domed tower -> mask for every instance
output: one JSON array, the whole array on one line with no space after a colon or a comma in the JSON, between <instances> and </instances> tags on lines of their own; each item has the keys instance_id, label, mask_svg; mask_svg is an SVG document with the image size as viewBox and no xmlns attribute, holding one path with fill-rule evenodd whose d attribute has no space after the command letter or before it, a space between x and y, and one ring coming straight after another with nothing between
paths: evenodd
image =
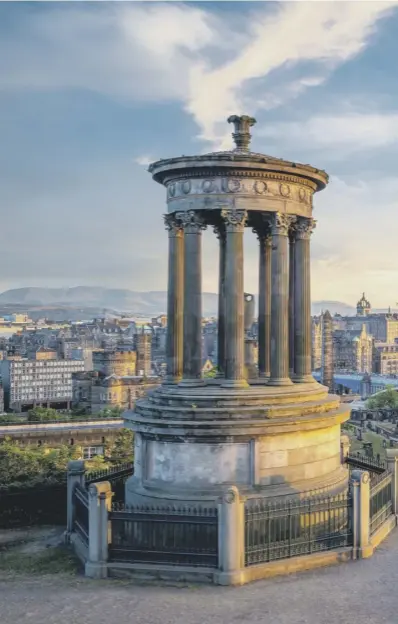
<instances>
[{"instance_id":1,"label":"domed tower","mask_svg":"<svg viewBox=\"0 0 398 624\"><path fill-rule=\"evenodd\" d=\"M357 306L357 316L366 316L370 314L371 310L371 306L370 302L366 299L364 291L363 294L360 300L358 301Z\"/></svg>"},{"instance_id":2,"label":"domed tower","mask_svg":"<svg viewBox=\"0 0 398 624\"><path fill-rule=\"evenodd\" d=\"M311 376L311 356L310 238L315 225L312 213L314 194L326 187L329 178L325 172L316 168L250 151L250 130L256 120L247 116L232 116L227 120L234 125L235 148L230 151L172 158L153 163L149 168L154 181L164 186L167 194L167 211L165 223L169 239L167 337L167 376L161 386L136 403L134 411L124 412L125 424L135 431L135 474L126 483L126 504L186 504L216 502L227 484L234 484L248 498L282 496L311 491L341 492L346 490L348 474L340 460L340 425L349 418L350 409ZM202 233L205 228L213 229L219 241L218 377L208 380L202 373ZM247 306L247 324L251 304L244 295L244 231L247 226L257 234L259 278L258 293L258 376L253 380L245 366L245 302ZM292 327L295 342L288 341Z\"/></svg>"}]
</instances>

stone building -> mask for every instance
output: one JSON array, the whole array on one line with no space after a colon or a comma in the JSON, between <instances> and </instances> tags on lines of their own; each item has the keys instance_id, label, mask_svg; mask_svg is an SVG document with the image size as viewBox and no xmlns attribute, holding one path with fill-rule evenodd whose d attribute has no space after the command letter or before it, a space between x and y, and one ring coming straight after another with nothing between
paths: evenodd
<instances>
[{"instance_id":1,"label":"stone building","mask_svg":"<svg viewBox=\"0 0 398 624\"><path fill-rule=\"evenodd\" d=\"M366 293L363 293L361 299L358 301L357 306L357 316L364 317L368 316L370 314L371 310L371 306L370 302L366 299L365 294Z\"/></svg>"},{"instance_id":2,"label":"stone building","mask_svg":"<svg viewBox=\"0 0 398 624\"><path fill-rule=\"evenodd\" d=\"M381 375L398 375L398 343L386 343L378 342L373 345L373 364L372 371Z\"/></svg>"},{"instance_id":3,"label":"stone building","mask_svg":"<svg viewBox=\"0 0 398 624\"><path fill-rule=\"evenodd\" d=\"M322 356L321 360L322 364L321 369L321 383L328 388L331 393L334 388L334 381L333 377L334 369L333 336L333 321L330 312L327 310L322 316L321 320L322 334Z\"/></svg>"},{"instance_id":4,"label":"stone building","mask_svg":"<svg viewBox=\"0 0 398 624\"><path fill-rule=\"evenodd\" d=\"M228 121L234 124L235 149L190 157L184 156L158 161L148 168L154 180L166 187L167 203L165 222L169 237L167 327L167 374L161 386L137 402L134 409L125 413L125 423L135 431L135 473L126 483L126 504L214 504L225 491L225 485L235 484L247 498L284 496L311 491L346 492L348 473L341 463L340 446L340 425L349 418L349 406L340 404L340 399L314 380L311 373L310 237L315 225L312 215L313 195L327 186L328 174L316 168L249 151L250 128L256 121L248 116L231 116ZM217 379L205 379L202 371L202 230L213 227L219 242ZM244 227L255 229L258 240L259 287L258 352L258 379L251 380L245 373L244 272Z\"/></svg>"},{"instance_id":5,"label":"stone building","mask_svg":"<svg viewBox=\"0 0 398 624\"><path fill-rule=\"evenodd\" d=\"M311 366L313 371L317 371L321 369L322 363L322 316L316 316L312 318L312 351L311 358L312 362Z\"/></svg>"},{"instance_id":6,"label":"stone building","mask_svg":"<svg viewBox=\"0 0 398 624\"><path fill-rule=\"evenodd\" d=\"M335 370L344 371L349 371L361 373L368 373L372 371L373 348L373 336L368 334L365 323L360 331L354 330L340 330L334 331L333 336L334 366Z\"/></svg>"},{"instance_id":7,"label":"stone building","mask_svg":"<svg viewBox=\"0 0 398 624\"><path fill-rule=\"evenodd\" d=\"M98 379L94 380L91 392L91 413L95 414L106 408L118 407L124 410L131 409L134 407L136 399L144 396L147 391L158 386L160 382L159 378L150 376L146 377L120 376L113 375L109 377L104 377L100 376Z\"/></svg>"},{"instance_id":8,"label":"stone building","mask_svg":"<svg viewBox=\"0 0 398 624\"><path fill-rule=\"evenodd\" d=\"M105 376L97 371L92 371L88 372L81 372L74 374L72 378L73 390L73 407L84 410L89 414L95 414L106 408L117 407L123 409L131 409L134 405L137 398L144 395L146 391L159 385L160 381L158 377L150 376L146 378L134 376L120 376L113 374L109 376Z\"/></svg>"},{"instance_id":9,"label":"stone building","mask_svg":"<svg viewBox=\"0 0 398 624\"><path fill-rule=\"evenodd\" d=\"M136 364L137 360L137 354L134 350L129 351L107 350L94 350L92 354L93 369L106 377L113 375L120 376L124 376L128 375L132 376L136 375L137 368Z\"/></svg>"},{"instance_id":10,"label":"stone building","mask_svg":"<svg viewBox=\"0 0 398 624\"><path fill-rule=\"evenodd\" d=\"M136 370L138 375L147 377L151 375L152 368L151 359L151 346L152 336L148 333L140 333L136 335Z\"/></svg>"}]
</instances>

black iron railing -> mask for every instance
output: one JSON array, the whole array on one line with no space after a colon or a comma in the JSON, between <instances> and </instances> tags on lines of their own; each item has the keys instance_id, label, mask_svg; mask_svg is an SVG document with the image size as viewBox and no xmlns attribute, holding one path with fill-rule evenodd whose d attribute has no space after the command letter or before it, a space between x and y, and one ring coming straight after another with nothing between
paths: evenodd
<instances>
[{"instance_id":1,"label":"black iron railing","mask_svg":"<svg viewBox=\"0 0 398 624\"><path fill-rule=\"evenodd\" d=\"M125 497L125 483L130 476L134 473L134 463L122 463L124 464L115 465L108 469L87 473L85 481L87 488L90 484L108 480L111 484L113 493L113 501L117 503L124 501Z\"/></svg>"},{"instance_id":2,"label":"black iron railing","mask_svg":"<svg viewBox=\"0 0 398 624\"><path fill-rule=\"evenodd\" d=\"M259 500L246 502L245 510L245 562L246 566L334 549L352 545L352 530L351 521L352 499L348 492L337 496L322 496L309 498L301 500L295 499L289 499L284 501L268 503Z\"/></svg>"},{"instance_id":3,"label":"black iron railing","mask_svg":"<svg viewBox=\"0 0 398 624\"><path fill-rule=\"evenodd\" d=\"M359 453L355 454L350 454L346 457L346 461L349 466L351 470L356 469L365 470L371 473L376 475L381 474L385 471L387 467L385 461L380 461L372 457L371 457Z\"/></svg>"},{"instance_id":4,"label":"black iron railing","mask_svg":"<svg viewBox=\"0 0 398 624\"><path fill-rule=\"evenodd\" d=\"M392 513L392 474L386 471L371 481L370 498L370 534L372 535Z\"/></svg>"},{"instance_id":5,"label":"black iron railing","mask_svg":"<svg viewBox=\"0 0 398 624\"><path fill-rule=\"evenodd\" d=\"M109 560L116 562L168 564L177 565L186 565L216 568L218 564L218 514L216 508L177 508L173 507L155 508L140 507L126 508L115 506L110 514L112 538L109 551Z\"/></svg>"},{"instance_id":6,"label":"black iron railing","mask_svg":"<svg viewBox=\"0 0 398 624\"><path fill-rule=\"evenodd\" d=\"M87 489L82 488L78 483L73 490L73 502L74 510L73 527L74 531L78 534L84 543L88 546L89 538L89 520L88 497Z\"/></svg>"}]
</instances>

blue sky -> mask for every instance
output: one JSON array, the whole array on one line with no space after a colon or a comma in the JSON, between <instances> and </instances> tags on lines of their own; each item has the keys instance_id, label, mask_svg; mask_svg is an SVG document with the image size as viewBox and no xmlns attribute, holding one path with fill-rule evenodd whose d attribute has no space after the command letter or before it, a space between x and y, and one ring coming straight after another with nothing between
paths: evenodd
<instances>
[{"instance_id":1,"label":"blue sky","mask_svg":"<svg viewBox=\"0 0 398 624\"><path fill-rule=\"evenodd\" d=\"M398 296L398 255L395 248L398 219L398 84L395 67L398 56L398 2L330 2L160 3L154 2L0 3L0 203L2 214L0 233L1 289L25 286L100 285L145 290L161 290L166 288L167 238L161 215L165 210L165 194L145 170L148 160L229 147L231 129L224 120L232 113L255 115L258 123L253 130L252 150L306 162L329 171L331 185L315 198L314 216L318 221L312 244L312 300L333 299L354 303L364 289L375 307L395 306ZM204 232L204 290L216 291L217 243L212 232ZM257 249L255 237L248 231L245 242L245 289L257 292Z\"/></svg>"}]
</instances>

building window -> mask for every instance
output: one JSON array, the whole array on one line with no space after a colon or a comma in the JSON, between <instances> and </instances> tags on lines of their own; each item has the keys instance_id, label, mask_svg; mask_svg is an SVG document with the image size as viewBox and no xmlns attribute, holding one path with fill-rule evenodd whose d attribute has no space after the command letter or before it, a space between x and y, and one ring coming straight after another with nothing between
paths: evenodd
<instances>
[{"instance_id":1,"label":"building window","mask_svg":"<svg viewBox=\"0 0 398 624\"><path fill-rule=\"evenodd\" d=\"M87 447L83 448L83 459L87 460L92 458L98 455L103 455L104 451L102 446L89 446L91 447Z\"/></svg>"}]
</instances>

